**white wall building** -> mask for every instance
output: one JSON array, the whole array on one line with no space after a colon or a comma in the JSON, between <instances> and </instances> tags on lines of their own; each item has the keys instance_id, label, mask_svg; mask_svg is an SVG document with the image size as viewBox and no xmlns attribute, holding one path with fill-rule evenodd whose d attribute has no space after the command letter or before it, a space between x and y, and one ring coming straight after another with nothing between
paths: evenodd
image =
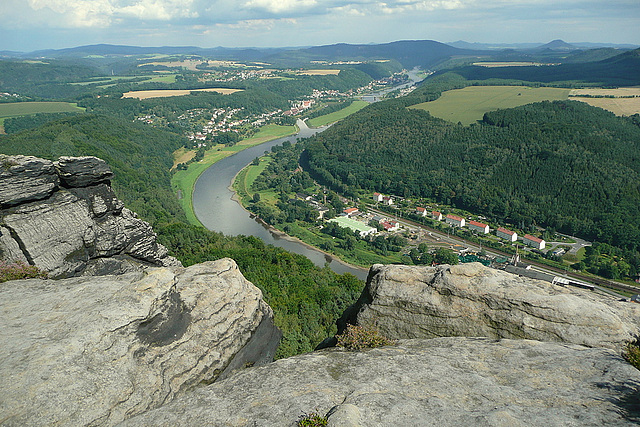
<instances>
[{"instance_id":1,"label":"white wall building","mask_svg":"<svg viewBox=\"0 0 640 427\"><path fill-rule=\"evenodd\" d=\"M506 229L502 227L499 227L496 231L496 235L500 238L513 242L517 241L517 237L518 237L516 232Z\"/></svg>"},{"instance_id":2,"label":"white wall building","mask_svg":"<svg viewBox=\"0 0 640 427\"><path fill-rule=\"evenodd\" d=\"M470 230L478 232L484 234L488 234L489 232L489 226L486 224L478 222L478 221L471 220L468 222L468 226Z\"/></svg>"},{"instance_id":3,"label":"white wall building","mask_svg":"<svg viewBox=\"0 0 640 427\"><path fill-rule=\"evenodd\" d=\"M541 250L545 248L546 244L546 242L542 239L529 235L525 235L523 238L523 242L524 244L535 248Z\"/></svg>"},{"instance_id":4,"label":"white wall building","mask_svg":"<svg viewBox=\"0 0 640 427\"><path fill-rule=\"evenodd\" d=\"M445 222L451 225L459 227L464 227L465 225L465 219L457 216L456 215L448 214L445 218Z\"/></svg>"}]
</instances>

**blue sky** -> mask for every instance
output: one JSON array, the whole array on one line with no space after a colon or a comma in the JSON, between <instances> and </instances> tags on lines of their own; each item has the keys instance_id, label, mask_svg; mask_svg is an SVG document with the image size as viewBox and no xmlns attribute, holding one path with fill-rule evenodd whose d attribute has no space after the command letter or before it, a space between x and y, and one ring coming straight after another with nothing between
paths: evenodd
<instances>
[{"instance_id":1,"label":"blue sky","mask_svg":"<svg viewBox=\"0 0 640 427\"><path fill-rule=\"evenodd\" d=\"M494 43L548 42L555 39L562 39L568 42L595 42L640 44L640 0L391 0L385 1L357 0L0 0L0 50L27 51L102 43L145 46L181 46L270 47L319 45L338 43L377 43L413 39L426 39L448 42L459 40Z\"/></svg>"}]
</instances>

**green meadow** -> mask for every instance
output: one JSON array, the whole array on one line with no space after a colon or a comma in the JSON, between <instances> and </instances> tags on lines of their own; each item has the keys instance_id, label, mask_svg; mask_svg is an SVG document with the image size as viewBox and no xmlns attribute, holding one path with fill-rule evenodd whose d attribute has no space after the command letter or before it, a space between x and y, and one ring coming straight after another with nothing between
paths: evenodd
<instances>
[{"instance_id":1,"label":"green meadow","mask_svg":"<svg viewBox=\"0 0 640 427\"><path fill-rule=\"evenodd\" d=\"M368 105L369 103L365 101L356 100L349 106L333 113L314 118L307 121L308 126L313 127L319 127L333 123L343 119L348 116L358 111Z\"/></svg>"},{"instance_id":2,"label":"green meadow","mask_svg":"<svg viewBox=\"0 0 640 427\"><path fill-rule=\"evenodd\" d=\"M569 89L541 87L537 88L522 86L471 86L463 88L444 92L441 97L434 101L419 104L408 107L426 110L433 116L456 123L457 122L468 125L482 119L485 112L515 107L536 102L568 99Z\"/></svg>"},{"instance_id":3,"label":"green meadow","mask_svg":"<svg viewBox=\"0 0 640 427\"><path fill-rule=\"evenodd\" d=\"M41 113L77 112L84 112L85 108L78 107L76 103L58 102L18 102L16 103L6 103L0 104L0 119L12 117L16 117Z\"/></svg>"}]
</instances>

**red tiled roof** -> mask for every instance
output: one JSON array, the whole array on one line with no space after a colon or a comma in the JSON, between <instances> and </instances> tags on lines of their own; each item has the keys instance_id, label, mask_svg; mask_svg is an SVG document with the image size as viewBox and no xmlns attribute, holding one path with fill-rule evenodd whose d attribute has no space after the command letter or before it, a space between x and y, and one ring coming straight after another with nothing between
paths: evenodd
<instances>
[{"instance_id":1,"label":"red tiled roof","mask_svg":"<svg viewBox=\"0 0 640 427\"><path fill-rule=\"evenodd\" d=\"M478 227L485 228L487 227L487 224L481 223L473 220L469 220L467 224L469 225L473 225Z\"/></svg>"},{"instance_id":2,"label":"red tiled roof","mask_svg":"<svg viewBox=\"0 0 640 427\"><path fill-rule=\"evenodd\" d=\"M516 233L512 231L504 228L503 227L499 227L497 230L498 231L509 235L513 235Z\"/></svg>"},{"instance_id":3,"label":"red tiled roof","mask_svg":"<svg viewBox=\"0 0 640 427\"><path fill-rule=\"evenodd\" d=\"M343 211L343 212L348 214L358 211L358 209L356 208L348 208Z\"/></svg>"},{"instance_id":4,"label":"red tiled roof","mask_svg":"<svg viewBox=\"0 0 640 427\"><path fill-rule=\"evenodd\" d=\"M463 218L450 214L449 214L445 217L453 220L459 221L459 222L463 220Z\"/></svg>"},{"instance_id":5,"label":"red tiled roof","mask_svg":"<svg viewBox=\"0 0 640 427\"><path fill-rule=\"evenodd\" d=\"M523 238L534 242L541 243L543 241L542 239L526 234Z\"/></svg>"}]
</instances>

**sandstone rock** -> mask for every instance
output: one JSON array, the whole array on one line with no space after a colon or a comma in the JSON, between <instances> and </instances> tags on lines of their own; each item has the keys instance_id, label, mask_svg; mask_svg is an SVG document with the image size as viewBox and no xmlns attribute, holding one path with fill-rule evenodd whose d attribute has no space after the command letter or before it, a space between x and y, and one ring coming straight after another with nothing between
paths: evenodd
<instances>
[{"instance_id":1,"label":"sandstone rock","mask_svg":"<svg viewBox=\"0 0 640 427\"><path fill-rule=\"evenodd\" d=\"M420 266L375 265L371 268L366 287L351 314L351 323L374 326L389 338L429 338L443 336L455 336L530 339L574 343L592 347L607 347L619 350L625 341L629 341L640 334L640 305L623 302L588 291L525 278L501 271L485 267L478 263L453 266L424 267Z\"/></svg>"},{"instance_id":2,"label":"sandstone rock","mask_svg":"<svg viewBox=\"0 0 640 427\"><path fill-rule=\"evenodd\" d=\"M112 179L113 174L110 168L104 160L92 156L78 157L61 156L55 164L56 169L63 185L67 187L85 187L102 183L107 182Z\"/></svg>"},{"instance_id":3,"label":"sandstone rock","mask_svg":"<svg viewBox=\"0 0 640 427\"><path fill-rule=\"evenodd\" d=\"M169 404L125 421L123 426L294 426L300 414L314 412L328 415L329 425L351 426L582 426L629 425L639 420L640 372L628 364L613 350L558 343L545 343L527 340L493 340L482 338L451 337L428 340L403 340L398 345L360 352L349 352L338 349L325 350L281 360L260 368L246 370L175 400Z\"/></svg>"},{"instance_id":4,"label":"sandstone rock","mask_svg":"<svg viewBox=\"0 0 640 427\"><path fill-rule=\"evenodd\" d=\"M95 184L110 177L111 172L103 161L94 157L72 158L61 158L57 165L67 185L93 184L86 187L60 189L50 194L38 191L45 199L30 195L29 200L18 203L16 196L11 199L18 204L0 210L0 257L9 262L21 260L48 271L53 278L69 277L85 274L118 274L138 269L143 265L168 266L180 266L175 258L168 256L166 248L156 242L157 237L148 223L139 219L117 199L111 187L105 183ZM34 181L32 174L25 172L25 166L11 168L12 180L8 181L8 186L20 181L27 187ZM52 163L41 159L20 160L21 156L5 157L12 162L22 161L19 165L48 164L49 170L55 172ZM35 188L43 188L37 184L35 179Z\"/></svg>"},{"instance_id":5,"label":"sandstone rock","mask_svg":"<svg viewBox=\"0 0 640 427\"><path fill-rule=\"evenodd\" d=\"M261 292L243 277L232 260L224 259L179 270L177 274L166 268L155 268L119 276L65 279L57 281L28 280L0 283L0 316L3 326L0 330L0 377L2 381L0 400L0 421L7 426L74 425L113 425L131 416L161 405L203 383L211 383L235 360L235 365L259 364L271 360L280 338L279 331L273 326L271 309L262 299ZM238 353L249 344L252 348L242 354L254 357L238 361ZM261 329L258 343L255 335Z\"/></svg>"},{"instance_id":6,"label":"sandstone rock","mask_svg":"<svg viewBox=\"0 0 640 427\"><path fill-rule=\"evenodd\" d=\"M59 182L58 176L52 162L31 156L9 156L0 154L0 207L12 206L29 201L42 199L48 197L58 188Z\"/></svg>"}]
</instances>

